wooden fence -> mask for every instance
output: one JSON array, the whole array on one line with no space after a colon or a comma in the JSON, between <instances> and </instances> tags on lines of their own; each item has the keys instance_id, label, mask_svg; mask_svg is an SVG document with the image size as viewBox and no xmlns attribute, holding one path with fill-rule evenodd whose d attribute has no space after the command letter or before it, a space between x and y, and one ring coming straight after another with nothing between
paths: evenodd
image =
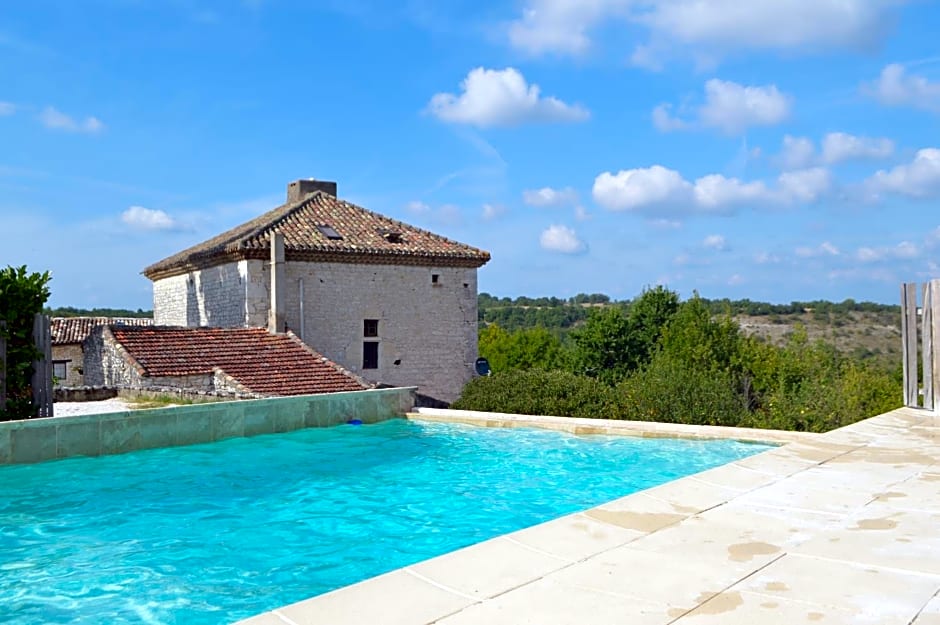
<instances>
[{"instance_id":1,"label":"wooden fence","mask_svg":"<svg viewBox=\"0 0 940 625\"><path fill-rule=\"evenodd\" d=\"M41 358L33 362L33 374L31 379L32 399L36 417L53 417L53 400L51 340L51 322L49 316L37 314L34 316L33 337L36 348L41 353ZM6 408L6 342L0 334L0 411Z\"/></svg>"},{"instance_id":2,"label":"wooden fence","mask_svg":"<svg viewBox=\"0 0 940 625\"><path fill-rule=\"evenodd\" d=\"M934 411L940 410L940 279L934 279L920 287L920 296L921 306L918 308L918 283L906 283L901 285L903 382L904 405L910 407L921 407Z\"/></svg>"}]
</instances>

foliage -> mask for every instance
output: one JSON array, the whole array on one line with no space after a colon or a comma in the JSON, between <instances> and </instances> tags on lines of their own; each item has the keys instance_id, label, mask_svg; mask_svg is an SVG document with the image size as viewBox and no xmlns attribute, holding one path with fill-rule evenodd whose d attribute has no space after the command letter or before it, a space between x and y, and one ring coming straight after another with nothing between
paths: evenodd
<instances>
[{"instance_id":1,"label":"foliage","mask_svg":"<svg viewBox=\"0 0 940 625\"><path fill-rule=\"evenodd\" d=\"M456 409L491 411L518 414L531 414L594 418L615 418L615 399L612 389L597 380L563 371L548 371L535 369L530 371L515 370L495 373L491 376L475 378L466 385L460 398L451 406Z\"/></svg>"},{"instance_id":2,"label":"foliage","mask_svg":"<svg viewBox=\"0 0 940 625\"><path fill-rule=\"evenodd\" d=\"M778 346L744 334L731 314L793 314L824 318L835 328L851 313L864 312L883 316L892 324L898 307L847 300L839 304L813 302L772 305L743 300L714 302L695 296L681 304L675 293L659 287L646 290L632 302L592 304L586 320L559 339L558 327L508 330L494 324L480 329L480 353L489 358L497 375L472 381L454 407L503 412L613 418L798 430L823 432L900 406L901 380L897 363L887 364L866 352L839 352L832 344L810 341L805 327L797 325L785 344ZM529 298L490 298L490 304L507 311L517 304L546 304ZM571 307L562 299L558 308Z\"/></svg>"},{"instance_id":3,"label":"foliage","mask_svg":"<svg viewBox=\"0 0 940 625\"><path fill-rule=\"evenodd\" d=\"M538 327L509 333L502 329L499 325L493 324L481 330L479 341L479 353L489 361L492 371L496 372L517 369L525 370L534 369L556 369L563 368L566 356L559 339L542 327Z\"/></svg>"},{"instance_id":4,"label":"foliage","mask_svg":"<svg viewBox=\"0 0 940 625\"><path fill-rule=\"evenodd\" d=\"M44 314L54 317L108 317L131 318L153 318L153 310L144 310L139 308L135 311L127 309L111 308L100 308L86 309L71 307L66 307L48 308L43 309Z\"/></svg>"},{"instance_id":5,"label":"foliage","mask_svg":"<svg viewBox=\"0 0 940 625\"><path fill-rule=\"evenodd\" d=\"M15 268L11 266L0 270L0 322L6 322L0 331L6 342L7 361L5 374L6 378L7 400L6 409L0 412L0 421L33 417L31 378L33 371L32 362L42 356L35 348L32 334L35 314L40 313L49 296L48 282L51 278L49 273L29 273L25 266Z\"/></svg>"}]
</instances>

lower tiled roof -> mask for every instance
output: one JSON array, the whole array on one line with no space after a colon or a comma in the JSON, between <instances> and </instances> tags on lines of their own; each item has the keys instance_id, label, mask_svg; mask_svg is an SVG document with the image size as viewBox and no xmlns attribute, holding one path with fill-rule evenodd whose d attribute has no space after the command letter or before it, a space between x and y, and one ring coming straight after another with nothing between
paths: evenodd
<instances>
[{"instance_id":1,"label":"lower tiled roof","mask_svg":"<svg viewBox=\"0 0 940 625\"><path fill-rule=\"evenodd\" d=\"M105 325L153 326L153 320L149 318L96 317L95 317L56 317L51 319L52 345L81 344L95 327Z\"/></svg>"},{"instance_id":2,"label":"lower tiled roof","mask_svg":"<svg viewBox=\"0 0 940 625\"><path fill-rule=\"evenodd\" d=\"M292 334L272 334L263 328L202 328L157 326L147 327L111 326L111 333L133 359L143 374L153 377L211 374L218 368L253 393L276 396L365 390L370 385L308 347Z\"/></svg>"}]
</instances>

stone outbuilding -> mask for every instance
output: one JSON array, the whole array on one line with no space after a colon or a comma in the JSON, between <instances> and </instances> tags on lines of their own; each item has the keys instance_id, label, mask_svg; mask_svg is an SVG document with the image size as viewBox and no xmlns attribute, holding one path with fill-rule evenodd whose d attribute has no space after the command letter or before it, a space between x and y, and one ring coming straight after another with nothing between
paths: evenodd
<instances>
[{"instance_id":1,"label":"stone outbuilding","mask_svg":"<svg viewBox=\"0 0 940 625\"><path fill-rule=\"evenodd\" d=\"M153 320L148 318L90 317L56 317L51 320L51 324L53 376L57 386L71 387L84 385L85 351L83 347L84 342L96 327L109 325L122 326L148 326L153 324Z\"/></svg>"},{"instance_id":2,"label":"stone outbuilding","mask_svg":"<svg viewBox=\"0 0 940 625\"><path fill-rule=\"evenodd\" d=\"M89 384L150 391L177 390L227 396L250 397L284 396L366 390L373 386L311 349L292 333L272 334L264 328L239 328L98 326L85 343L88 354L85 377Z\"/></svg>"},{"instance_id":3,"label":"stone outbuilding","mask_svg":"<svg viewBox=\"0 0 940 625\"><path fill-rule=\"evenodd\" d=\"M477 269L490 259L489 253L367 210L337 197L337 183L313 180L299 180L288 184L286 203L246 223L145 268L143 274L153 281L155 324L196 327L266 327L278 333L289 329L310 347L369 382L398 386L417 386L419 396L447 403L456 399L465 383L473 376L477 350Z\"/></svg>"}]
</instances>

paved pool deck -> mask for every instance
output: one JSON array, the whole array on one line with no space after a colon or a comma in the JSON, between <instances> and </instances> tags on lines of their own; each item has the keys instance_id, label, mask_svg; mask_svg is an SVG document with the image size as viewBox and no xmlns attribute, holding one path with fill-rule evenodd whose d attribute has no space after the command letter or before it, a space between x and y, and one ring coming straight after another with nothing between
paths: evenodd
<instances>
[{"instance_id":1,"label":"paved pool deck","mask_svg":"<svg viewBox=\"0 0 940 625\"><path fill-rule=\"evenodd\" d=\"M387 625L540 624L732 625L815 624L940 625L940 417L923 410L900 409L821 435L795 435L781 447L583 511L500 537L242 621L242 625L382 624ZM521 424L491 417L491 426L509 427ZM707 428L698 435L713 438L716 431ZM739 433L731 438L751 439L754 434ZM486 424L486 415L466 417ZM428 414L416 418L446 419Z\"/></svg>"}]
</instances>

